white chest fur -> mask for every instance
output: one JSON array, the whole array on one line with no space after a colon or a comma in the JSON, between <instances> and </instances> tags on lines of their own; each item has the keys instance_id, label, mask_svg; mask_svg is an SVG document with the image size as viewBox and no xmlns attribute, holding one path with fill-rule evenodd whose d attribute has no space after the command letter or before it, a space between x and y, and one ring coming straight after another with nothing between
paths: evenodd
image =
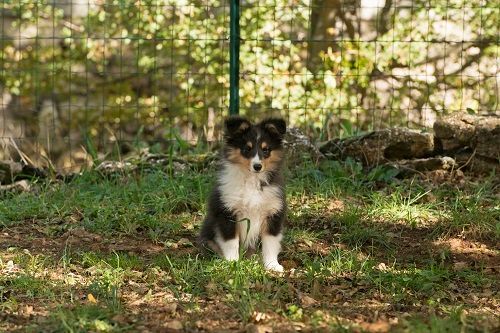
<instances>
[{"instance_id":1,"label":"white chest fur","mask_svg":"<svg viewBox=\"0 0 500 333\"><path fill-rule=\"evenodd\" d=\"M236 214L238 222L238 226L240 243L246 248L255 246L267 217L272 215L282 209L283 204L281 196L281 190L278 186L274 185L261 186L262 182L266 181L264 174L250 172L229 164L224 166L219 178L221 197L223 202L226 207Z\"/></svg>"}]
</instances>

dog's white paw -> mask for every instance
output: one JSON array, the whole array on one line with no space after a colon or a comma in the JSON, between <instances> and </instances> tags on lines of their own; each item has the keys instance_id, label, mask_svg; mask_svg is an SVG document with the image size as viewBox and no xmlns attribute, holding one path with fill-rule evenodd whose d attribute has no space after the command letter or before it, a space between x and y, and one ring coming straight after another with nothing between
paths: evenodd
<instances>
[{"instance_id":1,"label":"dog's white paw","mask_svg":"<svg viewBox=\"0 0 500 333\"><path fill-rule=\"evenodd\" d=\"M273 262L265 263L265 265L264 265L266 269L267 270L281 273L282 271L283 273L284 269L282 265L281 265L276 261Z\"/></svg>"}]
</instances>

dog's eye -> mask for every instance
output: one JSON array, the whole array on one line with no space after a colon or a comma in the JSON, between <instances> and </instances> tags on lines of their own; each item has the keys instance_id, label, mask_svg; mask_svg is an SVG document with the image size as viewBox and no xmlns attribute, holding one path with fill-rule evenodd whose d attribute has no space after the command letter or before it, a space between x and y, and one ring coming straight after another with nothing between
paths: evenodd
<instances>
[{"instance_id":1,"label":"dog's eye","mask_svg":"<svg viewBox=\"0 0 500 333\"><path fill-rule=\"evenodd\" d=\"M271 150L267 147L265 148L262 149L262 150L265 155L269 155Z\"/></svg>"},{"instance_id":2,"label":"dog's eye","mask_svg":"<svg viewBox=\"0 0 500 333\"><path fill-rule=\"evenodd\" d=\"M249 146L245 146L242 151L244 152L242 153L249 153L252 149L253 148Z\"/></svg>"}]
</instances>

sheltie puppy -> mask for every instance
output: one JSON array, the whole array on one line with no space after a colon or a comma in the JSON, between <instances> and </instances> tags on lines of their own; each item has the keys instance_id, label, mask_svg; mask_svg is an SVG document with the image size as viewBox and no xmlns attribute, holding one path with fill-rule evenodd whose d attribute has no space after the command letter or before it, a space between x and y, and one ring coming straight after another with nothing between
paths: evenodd
<instances>
[{"instance_id":1,"label":"sheltie puppy","mask_svg":"<svg viewBox=\"0 0 500 333\"><path fill-rule=\"evenodd\" d=\"M271 118L255 124L244 118L235 116L225 119L224 146L217 178L208 203L208 211L201 230L199 240L203 247L209 248L228 260L239 260L240 247L248 253L254 253L260 239L262 246L262 256L264 267L269 270L282 272L283 268L278 261L278 255L281 249L283 225L286 217L286 206L284 184L282 173L283 151L282 141L286 130L286 124L283 119Z\"/></svg>"}]
</instances>

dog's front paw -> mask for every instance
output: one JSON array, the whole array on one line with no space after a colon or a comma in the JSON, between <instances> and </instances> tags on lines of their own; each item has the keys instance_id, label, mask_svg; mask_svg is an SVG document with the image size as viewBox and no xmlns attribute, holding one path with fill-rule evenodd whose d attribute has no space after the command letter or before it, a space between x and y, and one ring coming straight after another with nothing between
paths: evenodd
<instances>
[{"instance_id":1,"label":"dog's front paw","mask_svg":"<svg viewBox=\"0 0 500 333\"><path fill-rule=\"evenodd\" d=\"M285 271L284 270L283 266L278 263L277 261L272 261L274 262L269 262L264 265L266 269L267 270L281 273L281 272Z\"/></svg>"}]
</instances>

